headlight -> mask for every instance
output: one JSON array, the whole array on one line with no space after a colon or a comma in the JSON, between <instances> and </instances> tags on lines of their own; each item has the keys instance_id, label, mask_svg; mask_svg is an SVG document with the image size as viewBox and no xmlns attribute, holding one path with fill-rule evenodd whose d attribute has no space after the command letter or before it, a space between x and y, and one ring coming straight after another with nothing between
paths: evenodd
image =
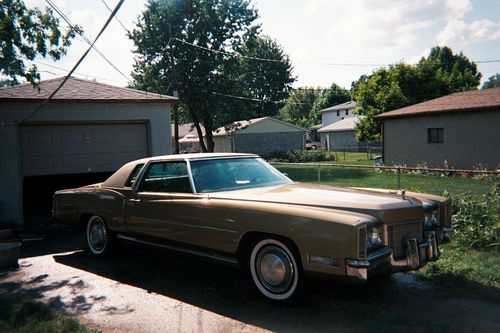
<instances>
[{"instance_id":1,"label":"headlight","mask_svg":"<svg viewBox=\"0 0 500 333\"><path fill-rule=\"evenodd\" d=\"M438 223L437 220L437 210L433 210L425 212L425 229L432 229L436 228Z\"/></svg>"},{"instance_id":2,"label":"headlight","mask_svg":"<svg viewBox=\"0 0 500 333\"><path fill-rule=\"evenodd\" d=\"M373 226L369 226L367 230L367 236L368 250L373 249L382 245L381 235L378 227Z\"/></svg>"}]
</instances>

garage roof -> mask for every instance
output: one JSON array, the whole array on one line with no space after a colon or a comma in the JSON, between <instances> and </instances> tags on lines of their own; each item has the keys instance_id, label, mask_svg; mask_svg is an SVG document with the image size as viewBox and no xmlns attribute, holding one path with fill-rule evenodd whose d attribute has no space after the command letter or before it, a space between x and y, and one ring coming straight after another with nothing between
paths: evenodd
<instances>
[{"instance_id":1,"label":"garage roof","mask_svg":"<svg viewBox=\"0 0 500 333\"><path fill-rule=\"evenodd\" d=\"M455 93L445 96L391 111L376 116L377 119L384 119L402 117L406 117L448 112L472 111L476 110L493 109L500 109L500 88L488 88L490 89L479 90L475 90L464 92Z\"/></svg>"},{"instance_id":2,"label":"garage roof","mask_svg":"<svg viewBox=\"0 0 500 333\"><path fill-rule=\"evenodd\" d=\"M358 121L359 117L349 117L333 123L322 128L318 130L318 132L323 133L328 132L347 131L351 131L356 130L356 122Z\"/></svg>"},{"instance_id":3,"label":"garage roof","mask_svg":"<svg viewBox=\"0 0 500 333\"><path fill-rule=\"evenodd\" d=\"M70 77L64 85L52 99L51 102L80 103L96 102L103 103L129 102L140 103L162 103L171 104L175 103L179 100L174 97L127 88L114 86L93 81L80 79L75 77ZM6 87L0 88L0 102L39 102L46 99L59 85L65 79L63 77L41 81L38 90L28 83L10 87Z\"/></svg>"}]
</instances>

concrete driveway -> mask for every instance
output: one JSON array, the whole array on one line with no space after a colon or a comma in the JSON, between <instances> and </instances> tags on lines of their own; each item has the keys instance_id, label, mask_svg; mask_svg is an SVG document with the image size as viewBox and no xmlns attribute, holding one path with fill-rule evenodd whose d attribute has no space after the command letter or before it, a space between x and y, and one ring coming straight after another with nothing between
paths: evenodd
<instances>
[{"instance_id":1,"label":"concrete driveway","mask_svg":"<svg viewBox=\"0 0 500 333\"><path fill-rule=\"evenodd\" d=\"M460 298L456 294L427 282L418 282L413 275L401 274L389 280L376 280L365 286L352 286L333 281L314 281L302 302L295 306L283 306L271 304L260 298L253 289L250 280L239 270L197 258L131 244L123 245L121 252L111 258L96 258L83 251L84 240L76 230L56 229L41 235L41 239L24 242L20 269L0 272L0 293L24 293L76 316L92 328L99 328L106 332L166 332L321 331L408 330L417 331L420 323L436 322L435 329L494 331L500 331L500 323L497 319L500 307L497 302Z\"/></svg>"}]
</instances>

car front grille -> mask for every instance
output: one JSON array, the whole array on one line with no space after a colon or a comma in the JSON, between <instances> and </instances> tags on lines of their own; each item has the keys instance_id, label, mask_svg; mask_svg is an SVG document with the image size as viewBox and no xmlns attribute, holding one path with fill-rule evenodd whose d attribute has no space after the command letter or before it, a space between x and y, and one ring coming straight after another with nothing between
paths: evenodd
<instances>
[{"instance_id":1,"label":"car front grille","mask_svg":"<svg viewBox=\"0 0 500 333\"><path fill-rule=\"evenodd\" d=\"M415 221L404 222L387 226L387 238L388 246L393 249L393 255L395 259L401 259L405 257L406 247L405 243L406 239L411 238L416 238L419 243L423 242L422 241L423 233L423 221L419 220Z\"/></svg>"}]
</instances>

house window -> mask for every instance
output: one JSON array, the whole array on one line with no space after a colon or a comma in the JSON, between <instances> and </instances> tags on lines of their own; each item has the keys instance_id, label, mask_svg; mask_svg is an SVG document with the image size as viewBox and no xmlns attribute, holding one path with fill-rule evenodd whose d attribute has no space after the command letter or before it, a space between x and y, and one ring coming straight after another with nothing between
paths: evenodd
<instances>
[{"instance_id":1,"label":"house window","mask_svg":"<svg viewBox=\"0 0 500 333\"><path fill-rule=\"evenodd\" d=\"M444 141L444 132L443 128L428 128L428 143L443 143Z\"/></svg>"},{"instance_id":2,"label":"house window","mask_svg":"<svg viewBox=\"0 0 500 333\"><path fill-rule=\"evenodd\" d=\"M347 116L349 113L349 112L346 108L345 113Z\"/></svg>"},{"instance_id":3,"label":"house window","mask_svg":"<svg viewBox=\"0 0 500 333\"><path fill-rule=\"evenodd\" d=\"M340 111L338 109L337 113L337 117L340 116Z\"/></svg>"}]
</instances>

